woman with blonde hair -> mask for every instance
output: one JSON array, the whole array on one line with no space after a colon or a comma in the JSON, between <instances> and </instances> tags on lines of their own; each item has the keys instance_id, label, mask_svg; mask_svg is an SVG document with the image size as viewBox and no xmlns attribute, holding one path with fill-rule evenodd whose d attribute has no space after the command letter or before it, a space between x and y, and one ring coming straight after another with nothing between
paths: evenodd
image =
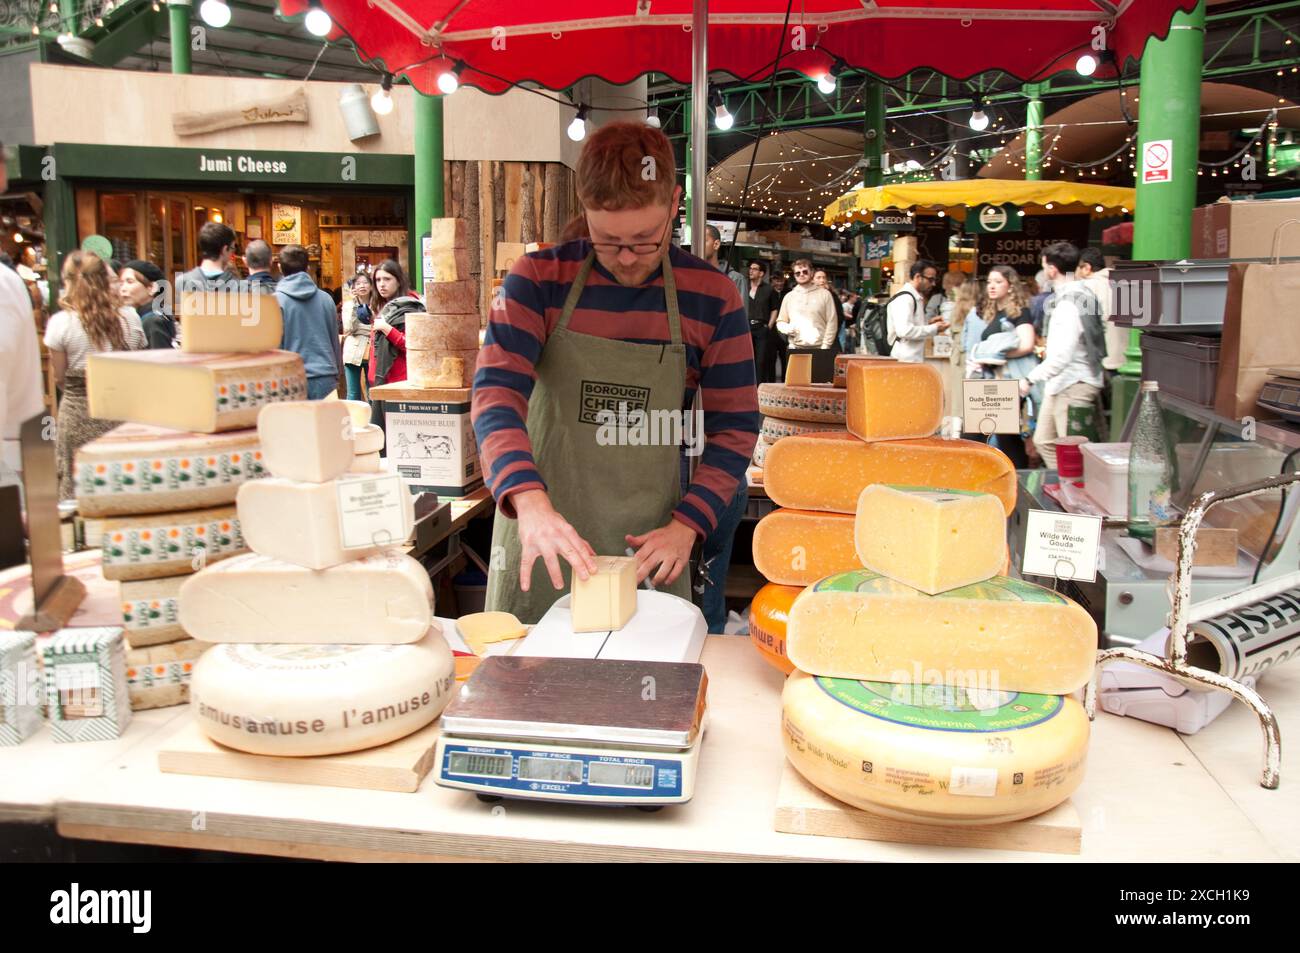
<instances>
[{"instance_id":1,"label":"woman with blonde hair","mask_svg":"<svg viewBox=\"0 0 1300 953\"><path fill-rule=\"evenodd\" d=\"M979 309L979 319L985 325L968 353L968 377L976 377L1021 380L1027 377L1039 363L1035 353L1035 332L1028 297L1016 271L1009 266L997 265L991 269L986 279L985 290ZM1027 446L1024 437L1032 434L1035 411L1041 399L1041 386L1032 391L1022 407L1022 435L997 435L994 444L1010 457L1018 468L1028 467Z\"/></svg>"},{"instance_id":2,"label":"woman with blonde hair","mask_svg":"<svg viewBox=\"0 0 1300 953\"><path fill-rule=\"evenodd\" d=\"M56 384L61 391L56 427L56 441L60 499L75 498L73 465L75 451L84 444L105 434L120 423L91 417L88 412L85 370L88 357L92 354L112 351L139 350L147 347L147 339L139 318L134 311L123 308L119 294L114 293L115 276L107 263L93 253L78 250L68 254L61 272L60 310L50 317L43 340L50 352Z\"/></svg>"}]
</instances>

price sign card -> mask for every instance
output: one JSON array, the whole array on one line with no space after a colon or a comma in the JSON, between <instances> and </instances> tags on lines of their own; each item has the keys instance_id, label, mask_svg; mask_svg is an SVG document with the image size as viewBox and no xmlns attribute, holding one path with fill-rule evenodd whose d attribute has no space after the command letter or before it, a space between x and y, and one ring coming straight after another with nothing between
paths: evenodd
<instances>
[{"instance_id":1,"label":"price sign card","mask_svg":"<svg viewBox=\"0 0 1300 953\"><path fill-rule=\"evenodd\" d=\"M980 433L986 436L994 434L1020 434L1020 403L1019 380L965 380L963 384L963 428L966 433Z\"/></svg>"},{"instance_id":2,"label":"price sign card","mask_svg":"<svg viewBox=\"0 0 1300 953\"><path fill-rule=\"evenodd\" d=\"M1095 581L1099 567L1101 537L1103 522L1101 517L1030 509L1028 514L1022 570L1024 574L1050 577L1063 580Z\"/></svg>"},{"instance_id":3,"label":"price sign card","mask_svg":"<svg viewBox=\"0 0 1300 953\"><path fill-rule=\"evenodd\" d=\"M341 544L344 550L382 545L395 545L405 541L407 534L403 521L402 498L409 493L398 475L338 479L337 484Z\"/></svg>"}]
</instances>

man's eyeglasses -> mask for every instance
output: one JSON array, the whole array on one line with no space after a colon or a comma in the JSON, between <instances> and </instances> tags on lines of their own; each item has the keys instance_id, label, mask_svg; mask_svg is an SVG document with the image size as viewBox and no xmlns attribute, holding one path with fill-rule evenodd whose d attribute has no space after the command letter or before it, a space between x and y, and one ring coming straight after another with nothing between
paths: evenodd
<instances>
[{"instance_id":1,"label":"man's eyeglasses","mask_svg":"<svg viewBox=\"0 0 1300 953\"><path fill-rule=\"evenodd\" d=\"M672 222L671 212L659 237L654 243L646 242L625 244L591 241L592 246L595 251L615 256L625 248L635 255L642 256L657 252L661 249L664 238L667 234Z\"/></svg>"},{"instance_id":2,"label":"man's eyeglasses","mask_svg":"<svg viewBox=\"0 0 1300 953\"><path fill-rule=\"evenodd\" d=\"M927 273L922 276L926 281L932 284L937 281L937 274L929 274Z\"/></svg>"},{"instance_id":3,"label":"man's eyeglasses","mask_svg":"<svg viewBox=\"0 0 1300 953\"><path fill-rule=\"evenodd\" d=\"M807 269L795 269L793 273L796 275L806 275L810 273Z\"/></svg>"}]
</instances>

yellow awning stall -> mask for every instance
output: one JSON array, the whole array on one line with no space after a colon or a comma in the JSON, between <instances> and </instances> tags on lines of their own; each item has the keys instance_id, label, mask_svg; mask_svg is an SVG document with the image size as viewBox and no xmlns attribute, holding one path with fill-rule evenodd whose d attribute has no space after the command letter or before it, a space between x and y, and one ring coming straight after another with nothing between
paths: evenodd
<instances>
[{"instance_id":1,"label":"yellow awning stall","mask_svg":"<svg viewBox=\"0 0 1300 953\"><path fill-rule=\"evenodd\" d=\"M1031 214L1078 213L1087 212L1095 218L1110 217L1131 213L1135 206L1135 189L1073 182L1041 180L1037 181L974 179L899 184L857 189L842 196L824 210L824 224L833 227L864 220L874 212L889 209L939 210L959 221L964 221L967 209L988 204L994 205L1011 204Z\"/></svg>"}]
</instances>

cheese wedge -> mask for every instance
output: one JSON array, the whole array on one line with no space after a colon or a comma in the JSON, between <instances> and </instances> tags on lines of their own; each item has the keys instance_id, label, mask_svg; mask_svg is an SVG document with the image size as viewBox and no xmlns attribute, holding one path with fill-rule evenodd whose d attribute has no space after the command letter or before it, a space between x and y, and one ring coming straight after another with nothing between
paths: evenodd
<instances>
[{"instance_id":1,"label":"cheese wedge","mask_svg":"<svg viewBox=\"0 0 1300 953\"><path fill-rule=\"evenodd\" d=\"M1002 572L1007 560L1006 521L1001 502L991 495L959 491L877 484L866 487L860 496L855 521L855 546L860 565L931 595L992 578Z\"/></svg>"},{"instance_id":2,"label":"cheese wedge","mask_svg":"<svg viewBox=\"0 0 1300 953\"><path fill-rule=\"evenodd\" d=\"M209 433L254 427L260 408L274 402L306 400L306 380L301 356L291 352L274 350L253 354L204 354L159 349L91 354L86 369L90 415L101 419L149 424L178 430Z\"/></svg>"},{"instance_id":3,"label":"cheese wedge","mask_svg":"<svg viewBox=\"0 0 1300 953\"><path fill-rule=\"evenodd\" d=\"M457 629L471 651L477 656L482 656L487 645L495 643L523 638L527 633L527 628L511 613L500 611L488 611L465 615L456 620Z\"/></svg>"},{"instance_id":4,"label":"cheese wedge","mask_svg":"<svg viewBox=\"0 0 1300 953\"><path fill-rule=\"evenodd\" d=\"M315 644L401 644L419 641L431 626L434 595L428 572L419 562L395 549L322 570L313 570L260 555L248 554L213 565L189 578L181 587L181 624L192 637L206 642Z\"/></svg>"},{"instance_id":5,"label":"cheese wedge","mask_svg":"<svg viewBox=\"0 0 1300 953\"><path fill-rule=\"evenodd\" d=\"M1015 467L1006 455L985 444L971 441L930 438L902 441L865 442L853 435L824 433L786 437L771 446L763 462L765 490L774 502L783 507L855 514L860 493L866 486L877 483L941 487L994 494L1001 501L1005 515L1010 515L1015 505L1017 487Z\"/></svg>"},{"instance_id":6,"label":"cheese wedge","mask_svg":"<svg viewBox=\"0 0 1300 953\"><path fill-rule=\"evenodd\" d=\"M358 427L354 418L353 423L354 447L354 454L359 455L380 452L384 446L384 431L379 425L367 423Z\"/></svg>"},{"instance_id":7,"label":"cheese wedge","mask_svg":"<svg viewBox=\"0 0 1300 953\"><path fill-rule=\"evenodd\" d=\"M1004 576L931 596L866 569L833 575L804 590L791 608L786 649L795 668L819 676L904 683L938 684L1061 695L1083 686L1091 676L1098 647L1097 628L1091 616L1072 601L1048 589Z\"/></svg>"},{"instance_id":8,"label":"cheese wedge","mask_svg":"<svg viewBox=\"0 0 1300 953\"><path fill-rule=\"evenodd\" d=\"M239 290L223 291L192 291L181 294L179 309L182 350L187 353L259 352L280 348L283 336L282 310L274 293L259 291L243 285Z\"/></svg>"},{"instance_id":9,"label":"cheese wedge","mask_svg":"<svg viewBox=\"0 0 1300 953\"><path fill-rule=\"evenodd\" d=\"M382 472L383 468L381 456L379 452L356 454L349 469L349 473L377 473Z\"/></svg>"},{"instance_id":10,"label":"cheese wedge","mask_svg":"<svg viewBox=\"0 0 1300 953\"><path fill-rule=\"evenodd\" d=\"M467 350L447 351L407 349L409 379L416 387L439 388L456 388L472 386L479 350L475 347Z\"/></svg>"},{"instance_id":11,"label":"cheese wedge","mask_svg":"<svg viewBox=\"0 0 1300 953\"><path fill-rule=\"evenodd\" d=\"M621 629L631 618L637 609L637 571L635 557L596 556L597 572L584 581L575 575L572 580L571 599L571 618L574 632L588 632Z\"/></svg>"},{"instance_id":12,"label":"cheese wedge","mask_svg":"<svg viewBox=\"0 0 1300 953\"><path fill-rule=\"evenodd\" d=\"M927 364L890 361L852 361L846 365L847 429L859 438L867 441L932 437L940 428L943 412L943 379L935 368Z\"/></svg>"},{"instance_id":13,"label":"cheese wedge","mask_svg":"<svg viewBox=\"0 0 1300 953\"><path fill-rule=\"evenodd\" d=\"M776 509L763 517L754 528L752 547L754 566L769 582L792 586L806 586L832 574L862 567L854 547L854 518L844 514L785 509Z\"/></svg>"},{"instance_id":14,"label":"cheese wedge","mask_svg":"<svg viewBox=\"0 0 1300 953\"><path fill-rule=\"evenodd\" d=\"M257 425L267 467L274 476L299 481L321 483L331 480L346 472L352 464L355 448L350 411L341 401L296 401L265 407L258 417Z\"/></svg>"},{"instance_id":15,"label":"cheese wedge","mask_svg":"<svg viewBox=\"0 0 1300 953\"><path fill-rule=\"evenodd\" d=\"M371 425L373 412L371 405L365 401L341 400L340 402L347 408L352 421L354 432Z\"/></svg>"},{"instance_id":16,"label":"cheese wedge","mask_svg":"<svg viewBox=\"0 0 1300 953\"><path fill-rule=\"evenodd\" d=\"M812 355L805 353L788 355L788 361L785 373L784 383L788 386L810 386L812 382Z\"/></svg>"}]
</instances>

